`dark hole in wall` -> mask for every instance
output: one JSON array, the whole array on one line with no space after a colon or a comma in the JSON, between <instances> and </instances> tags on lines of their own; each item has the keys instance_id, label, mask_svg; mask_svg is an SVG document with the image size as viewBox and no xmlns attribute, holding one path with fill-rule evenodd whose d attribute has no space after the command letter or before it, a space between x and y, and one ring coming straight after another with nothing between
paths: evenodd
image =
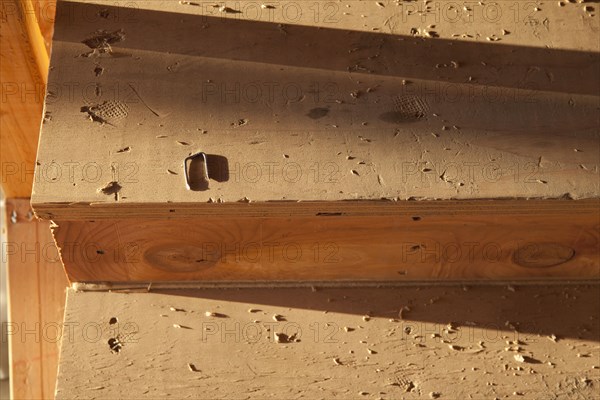
<instances>
[{"instance_id":1,"label":"dark hole in wall","mask_svg":"<svg viewBox=\"0 0 600 400\"><path fill-rule=\"evenodd\" d=\"M229 167L227 158L219 155L207 154L206 156L208 168L208 175L210 179L219 182L227 182L229 179Z\"/></svg>"},{"instance_id":2,"label":"dark hole in wall","mask_svg":"<svg viewBox=\"0 0 600 400\"><path fill-rule=\"evenodd\" d=\"M206 154L206 164L203 157L196 157L188 161L188 177L187 177L190 190L195 191L204 191L209 189L209 181L213 180L217 182L227 182L229 179L229 167L227 158L223 156L210 154ZM206 179L207 175L209 179Z\"/></svg>"}]
</instances>

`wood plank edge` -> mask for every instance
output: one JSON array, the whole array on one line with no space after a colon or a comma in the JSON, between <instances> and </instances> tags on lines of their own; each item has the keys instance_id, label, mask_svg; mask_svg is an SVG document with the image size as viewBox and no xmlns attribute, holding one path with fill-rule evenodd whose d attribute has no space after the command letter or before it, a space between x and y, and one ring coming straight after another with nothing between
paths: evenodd
<instances>
[{"instance_id":1,"label":"wood plank edge","mask_svg":"<svg viewBox=\"0 0 600 400\"><path fill-rule=\"evenodd\" d=\"M549 212L572 213L598 212L600 208L600 197L584 199L534 199L520 198L498 199L430 200L402 200L398 201L382 200L313 201L237 203L118 203L113 204L101 203L37 203L32 199L32 206L37 217L41 219L60 220L87 220L125 218L174 218L205 217L218 215L222 217L262 217L363 216L408 215L418 212L424 215L472 214L474 211L489 214L537 214Z\"/></svg>"},{"instance_id":2,"label":"wood plank edge","mask_svg":"<svg viewBox=\"0 0 600 400\"><path fill-rule=\"evenodd\" d=\"M506 280L457 280L429 281L425 280L417 281L229 281L207 282L190 281L156 282L75 282L71 284L71 290L78 292L101 292L105 291L124 292L149 292L169 290L185 290L218 289L231 290L257 288L271 289L280 288L305 288L313 290L332 288L391 288L414 287L441 287L482 286L528 286L551 285L600 285L600 278L571 279L557 278L544 278L546 279Z\"/></svg>"}]
</instances>

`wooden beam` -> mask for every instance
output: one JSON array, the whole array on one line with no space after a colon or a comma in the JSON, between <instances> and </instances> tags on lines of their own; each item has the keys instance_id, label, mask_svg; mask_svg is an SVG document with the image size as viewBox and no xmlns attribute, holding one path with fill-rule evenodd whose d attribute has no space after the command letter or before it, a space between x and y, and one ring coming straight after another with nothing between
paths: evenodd
<instances>
[{"instance_id":1,"label":"wooden beam","mask_svg":"<svg viewBox=\"0 0 600 400\"><path fill-rule=\"evenodd\" d=\"M50 399L54 398L58 360L58 354L62 328L65 297L65 290L68 285L57 250L51 235L48 222L35 220L28 199L8 199L6 203L7 242L2 244L2 257L7 257L9 300L9 318L7 334L10 350L11 399Z\"/></svg>"},{"instance_id":2,"label":"wooden beam","mask_svg":"<svg viewBox=\"0 0 600 400\"><path fill-rule=\"evenodd\" d=\"M126 398L360 398L451 399L506 398L522 394L525 398L596 398L596 389L600 382L598 338L599 334L600 286L537 285L527 286L428 287L305 289L178 290L146 293L77 292L69 289L65 321L70 327L63 337L56 399L89 398L103 399Z\"/></svg>"},{"instance_id":3,"label":"wooden beam","mask_svg":"<svg viewBox=\"0 0 600 400\"><path fill-rule=\"evenodd\" d=\"M0 3L2 19L0 52L2 80L0 92L2 108L0 123L0 182L6 197L30 197L34 175L34 169L47 77L50 41L55 11L54 1L42 0L4 0Z\"/></svg>"},{"instance_id":4,"label":"wooden beam","mask_svg":"<svg viewBox=\"0 0 600 400\"><path fill-rule=\"evenodd\" d=\"M583 279L600 278L600 217L598 201L524 201L498 202L415 202L399 203L393 214L382 216L336 216L241 218L207 217L158 219L137 218L57 221L53 230L69 279L74 282L179 281L307 281L316 280L353 281L411 281L505 279Z\"/></svg>"}]
</instances>

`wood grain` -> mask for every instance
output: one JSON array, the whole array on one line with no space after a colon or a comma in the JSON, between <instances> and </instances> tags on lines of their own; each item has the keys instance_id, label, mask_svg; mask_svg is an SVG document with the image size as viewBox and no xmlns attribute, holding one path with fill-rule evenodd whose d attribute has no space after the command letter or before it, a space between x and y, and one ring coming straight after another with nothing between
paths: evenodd
<instances>
[{"instance_id":1,"label":"wood grain","mask_svg":"<svg viewBox=\"0 0 600 400\"><path fill-rule=\"evenodd\" d=\"M526 199L589 198L599 197L598 83L598 15L582 15L582 5L550 6L512 18L507 4L501 3L504 19L495 24L486 20L430 22L397 3L381 7L375 2L313 2L310 7L340 7L336 23L312 18L305 3L278 1L269 20L250 18L250 2L240 1L240 13L183 3L155 2L119 7L77 2L62 2L58 9L50 83L57 88L45 105L52 116L43 126L32 204L40 217L61 220L78 218L81 213L125 217L133 209L143 217L177 208L190 213L213 213L214 202L240 215L250 210L249 201L271 209L273 202L284 202L290 215L320 212L321 203L365 202L365 209L382 200L522 198ZM208 153L209 189L187 191L183 160L199 150ZM297 21L287 21L281 12L295 5L305 11ZM439 37L424 37L422 33L432 23ZM421 34L410 35L413 25Z\"/></svg>"},{"instance_id":2,"label":"wood grain","mask_svg":"<svg viewBox=\"0 0 600 400\"><path fill-rule=\"evenodd\" d=\"M6 204L7 220L7 242L3 244L3 257L7 257L9 300L9 331L11 399L54 399L60 338L62 328L65 298L65 290L68 284L57 249L52 238L48 222L35 220L28 199L8 199ZM16 214L16 223L12 223L13 210Z\"/></svg>"},{"instance_id":3,"label":"wood grain","mask_svg":"<svg viewBox=\"0 0 600 400\"><path fill-rule=\"evenodd\" d=\"M597 201L524 202L477 202L465 207L462 203L424 202L428 207L416 208L408 207L401 212L383 216L346 216L326 215L307 217L197 217L165 219L100 219L92 221L57 221L53 231L71 282L144 282L193 280L200 281L311 281L315 280L360 281L389 281L566 278L587 279L600 277L600 215ZM546 204L554 204L554 209L544 209Z\"/></svg>"},{"instance_id":4,"label":"wood grain","mask_svg":"<svg viewBox=\"0 0 600 400\"><path fill-rule=\"evenodd\" d=\"M103 399L125 398L152 399L177 398L259 399L270 398L316 398L341 399L380 398L426 399L436 393L443 399L520 398L542 400L555 398L598 399L597 387L600 383L599 356L599 286L537 286L426 287L310 289L269 289L171 291L143 293L77 292L69 290L65 320L74 328L63 340L56 399L90 398ZM115 339L121 345L112 352L108 342ZM516 361L520 354L525 362Z\"/></svg>"},{"instance_id":5,"label":"wood grain","mask_svg":"<svg viewBox=\"0 0 600 400\"><path fill-rule=\"evenodd\" d=\"M0 57L2 61L2 76L0 126L0 181L6 197L30 197L34 175L34 168L46 86L51 31L54 10L53 1L23 0L6 0L1 3L2 13Z\"/></svg>"}]
</instances>

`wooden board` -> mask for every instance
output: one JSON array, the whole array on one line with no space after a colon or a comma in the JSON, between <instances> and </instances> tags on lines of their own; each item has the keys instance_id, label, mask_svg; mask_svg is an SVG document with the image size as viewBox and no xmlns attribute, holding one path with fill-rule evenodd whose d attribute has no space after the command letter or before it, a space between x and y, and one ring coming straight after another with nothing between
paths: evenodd
<instances>
[{"instance_id":1,"label":"wooden board","mask_svg":"<svg viewBox=\"0 0 600 400\"><path fill-rule=\"evenodd\" d=\"M489 5L472 5L473 18L450 19L445 10L419 10L420 4L366 1L273 2L272 8L261 8L254 2L242 1L226 8L191 2L113 2L121 7L66 1L59 4L48 95L32 201L39 216L59 220L79 218L82 213L126 217L134 208L142 217L174 210L184 213L214 214L213 202L222 203L233 213L260 212L247 206L249 201L270 210L275 202L283 202L289 215L321 212L322 202L342 204L364 199L369 213L379 212L380 199L598 198L600 149L598 134L598 13L583 8L597 5L544 2L535 10L530 3L494 3L501 15L492 19ZM208 154L209 186L187 191L184 159L199 150ZM203 164L195 163L192 172L195 180Z\"/></svg>"},{"instance_id":2,"label":"wooden board","mask_svg":"<svg viewBox=\"0 0 600 400\"><path fill-rule=\"evenodd\" d=\"M10 379L12 399L53 399L55 390L65 299L65 291L68 284L57 249L50 232L49 222L35 220L28 199L8 199L6 205L6 217L7 242L2 243L2 257L8 257L9 321L7 327L7 335L10 351ZM16 213L16 222L12 223L14 212Z\"/></svg>"},{"instance_id":3,"label":"wooden board","mask_svg":"<svg viewBox=\"0 0 600 400\"><path fill-rule=\"evenodd\" d=\"M437 396L441 399L521 398L528 399L598 399L600 349L598 345L600 334L600 288L597 284L586 286L520 286L434 287L295 289L186 290L143 293L69 292L66 313L70 333L63 338L56 399L90 398L101 399L128 398L144 399L185 398L256 399L274 398L385 399L423 399Z\"/></svg>"},{"instance_id":4,"label":"wooden board","mask_svg":"<svg viewBox=\"0 0 600 400\"><path fill-rule=\"evenodd\" d=\"M34 175L34 168L46 85L51 34L54 20L55 1L39 0L3 0L0 5L2 14L0 55L1 63L2 82L0 92L2 108L0 119L0 182L6 197L30 197Z\"/></svg>"},{"instance_id":5,"label":"wooden board","mask_svg":"<svg viewBox=\"0 0 600 400\"><path fill-rule=\"evenodd\" d=\"M332 214L308 217L199 217L155 219L128 218L85 221L56 221L53 231L71 282L144 282L193 280L200 281L308 281L312 280L365 281L471 280L488 279L581 279L600 278L600 216L598 200L583 201L494 201L469 203L407 202L404 208L397 206L393 214L382 216L343 216Z\"/></svg>"}]
</instances>

